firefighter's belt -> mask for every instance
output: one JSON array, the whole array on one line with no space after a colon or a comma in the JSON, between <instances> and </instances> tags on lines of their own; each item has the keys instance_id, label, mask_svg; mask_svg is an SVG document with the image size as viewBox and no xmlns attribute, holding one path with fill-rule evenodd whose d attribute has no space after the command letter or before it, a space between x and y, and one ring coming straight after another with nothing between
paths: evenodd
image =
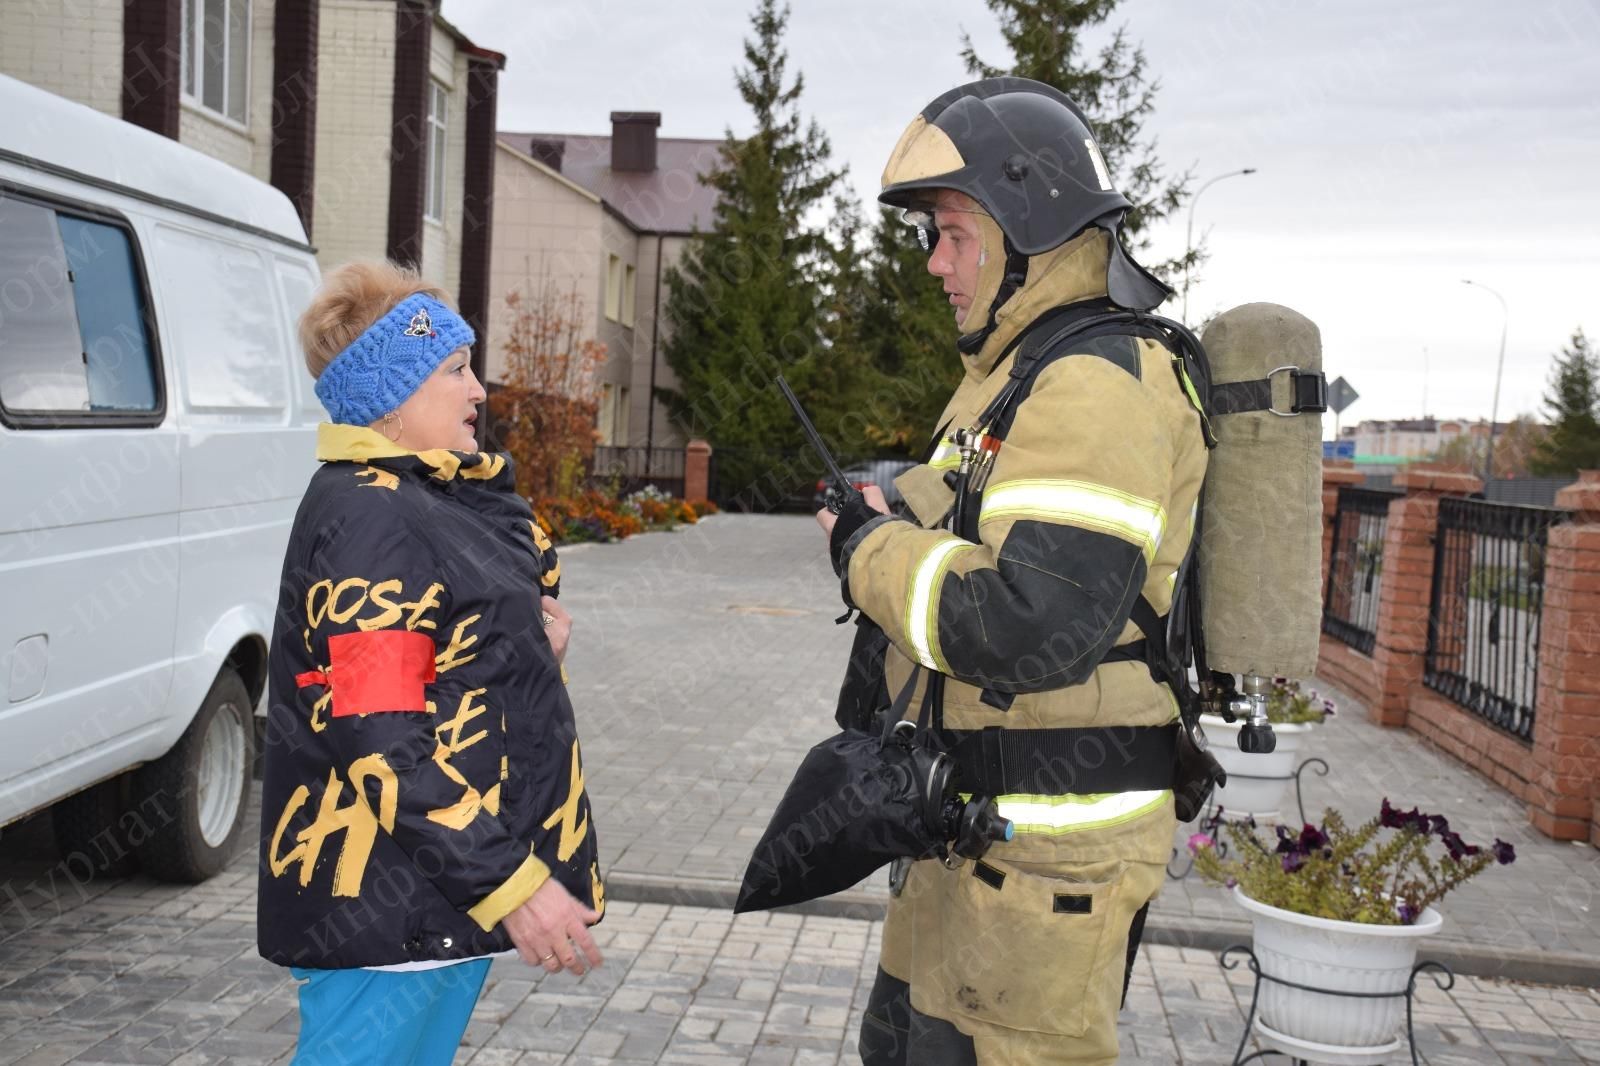
<instances>
[{"instance_id":1,"label":"firefighter's belt","mask_svg":"<svg viewBox=\"0 0 1600 1066\"><path fill-rule=\"evenodd\" d=\"M981 795L1032 795L1089 794L1167 789L1173 787L1178 727L1174 724L1165 726L1141 726L1035 729L992 727L979 730L945 730L939 734L956 766L956 784L960 791Z\"/></svg>"}]
</instances>

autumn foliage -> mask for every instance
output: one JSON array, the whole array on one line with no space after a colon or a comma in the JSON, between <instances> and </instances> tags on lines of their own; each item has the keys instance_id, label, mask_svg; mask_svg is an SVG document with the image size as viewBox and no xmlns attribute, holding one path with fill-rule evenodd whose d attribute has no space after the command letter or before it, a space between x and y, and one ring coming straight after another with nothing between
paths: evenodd
<instances>
[{"instance_id":1,"label":"autumn foliage","mask_svg":"<svg viewBox=\"0 0 1600 1066\"><path fill-rule=\"evenodd\" d=\"M599 371L606 357L605 344L584 335L585 304L577 292L559 293L547 282L531 300L517 290L506 295L509 319L504 380L489 398L490 413L501 448L513 456L518 492L529 499L577 493L585 477L597 443L596 414L600 390Z\"/></svg>"}]
</instances>

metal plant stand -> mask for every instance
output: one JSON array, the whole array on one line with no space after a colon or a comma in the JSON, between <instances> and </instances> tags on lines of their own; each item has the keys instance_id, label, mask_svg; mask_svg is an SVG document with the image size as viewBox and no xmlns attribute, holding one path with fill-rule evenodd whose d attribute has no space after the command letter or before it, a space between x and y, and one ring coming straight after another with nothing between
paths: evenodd
<instances>
[{"instance_id":1,"label":"metal plant stand","mask_svg":"<svg viewBox=\"0 0 1600 1066\"><path fill-rule=\"evenodd\" d=\"M1329 764L1322 757L1311 756L1300 762L1291 774L1267 776L1258 775L1230 774L1230 779L1237 778L1243 780L1294 780L1297 809L1302 825L1307 821L1304 804L1302 774L1310 767L1322 778L1329 774ZM1218 838L1215 845L1219 858L1227 859L1229 845L1215 833L1225 819L1217 806L1214 792L1197 822L1201 830ZM1183 880L1193 869L1193 857L1181 855L1179 849L1174 847L1166 869L1168 879Z\"/></svg>"},{"instance_id":2,"label":"metal plant stand","mask_svg":"<svg viewBox=\"0 0 1600 1066\"><path fill-rule=\"evenodd\" d=\"M1444 963L1431 960L1420 961L1413 966L1405 990L1393 992L1358 992L1327 989L1296 983L1261 972L1258 960L1249 946L1240 944L1228 947L1220 953L1219 963L1223 970L1231 971L1244 961L1256 978L1242 1036L1232 1062L1236 1066L1276 1056L1287 1058L1296 1066L1305 1066L1313 1060L1296 1057L1293 1053L1270 1048L1244 1055L1253 1030L1270 1040L1273 1035L1256 1018L1262 982L1266 981L1314 994L1351 998L1373 999L1404 998L1406 1003L1405 1044L1409 1049L1411 1066L1421 1066L1415 1041L1413 1014L1414 995L1420 975L1427 971L1438 988L1447 991L1454 986L1454 973ZM1345 1053L1355 1059L1387 1049L1349 1048ZM1242 954L1243 959L1231 958ZM1338 1054L1331 1048L1329 1054Z\"/></svg>"}]
</instances>

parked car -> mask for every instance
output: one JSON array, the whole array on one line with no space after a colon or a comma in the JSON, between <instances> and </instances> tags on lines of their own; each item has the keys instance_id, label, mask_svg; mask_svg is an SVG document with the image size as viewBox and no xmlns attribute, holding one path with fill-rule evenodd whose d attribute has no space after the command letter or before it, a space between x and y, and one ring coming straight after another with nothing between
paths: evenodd
<instances>
[{"instance_id":1,"label":"parked car","mask_svg":"<svg viewBox=\"0 0 1600 1066\"><path fill-rule=\"evenodd\" d=\"M900 458L888 458L863 461L844 468L843 473L858 490L869 484L877 484L883 491L887 502L892 507L903 499L901 494L894 484L894 479L917 464L912 460ZM830 480L825 476L817 481L813 499L813 510L819 510L825 506L825 496Z\"/></svg>"},{"instance_id":2,"label":"parked car","mask_svg":"<svg viewBox=\"0 0 1600 1066\"><path fill-rule=\"evenodd\" d=\"M245 173L166 138L0 75L0 298L0 626L0 826L49 806L63 857L73 872L126 872L135 861L160 878L195 882L219 871L237 846L247 813L258 707L262 702L279 574L291 521L313 467L315 424L326 418L298 352L295 322L320 278L297 213L283 194Z\"/></svg>"}]
</instances>

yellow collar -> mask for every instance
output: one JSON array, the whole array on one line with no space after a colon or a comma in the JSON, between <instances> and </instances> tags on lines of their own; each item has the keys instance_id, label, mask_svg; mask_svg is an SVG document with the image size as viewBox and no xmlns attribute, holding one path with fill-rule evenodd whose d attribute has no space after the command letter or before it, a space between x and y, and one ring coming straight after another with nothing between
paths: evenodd
<instances>
[{"instance_id":1,"label":"yellow collar","mask_svg":"<svg viewBox=\"0 0 1600 1066\"><path fill-rule=\"evenodd\" d=\"M401 457L416 454L395 444L376 431L366 427L342 424L320 423L317 429L317 460L323 462L342 461L365 462L372 459Z\"/></svg>"},{"instance_id":2,"label":"yellow collar","mask_svg":"<svg viewBox=\"0 0 1600 1066\"><path fill-rule=\"evenodd\" d=\"M416 452L401 448L378 432L366 427L321 422L318 426L317 460L323 462L345 462L367 463L390 459L416 459L417 464L399 464L403 468L419 469L436 480L449 481L457 477L477 481L491 482L508 468L508 458L503 454L479 452L458 452L446 449L432 449Z\"/></svg>"}]
</instances>

